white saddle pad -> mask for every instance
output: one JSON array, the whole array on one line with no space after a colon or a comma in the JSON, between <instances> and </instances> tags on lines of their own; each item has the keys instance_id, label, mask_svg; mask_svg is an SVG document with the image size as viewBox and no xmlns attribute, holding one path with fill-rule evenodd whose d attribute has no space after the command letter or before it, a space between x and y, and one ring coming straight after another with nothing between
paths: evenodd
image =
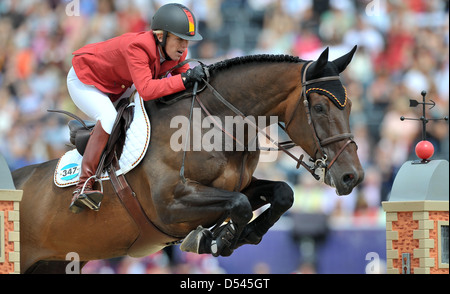
<instances>
[{"instance_id":1,"label":"white saddle pad","mask_svg":"<svg viewBox=\"0 0 450 294\"><path fill-rule=\"evenodd\" d=\"M150 135L151 131L149 118L145 110L143 101L139 94L136 92L134 96L134 102L135 106L134 117L129 129L127 130L124 148L119 163L121 168L116 174L125 174L138 165L143 158L147 150L150 140ZM82 157L76 148L65 153L59 160L54 173L54 183L59 187L67 187L76 184L79 180ZM108 180L109 176L105 172L99 180Z\"/></svg>"}]
</instances>

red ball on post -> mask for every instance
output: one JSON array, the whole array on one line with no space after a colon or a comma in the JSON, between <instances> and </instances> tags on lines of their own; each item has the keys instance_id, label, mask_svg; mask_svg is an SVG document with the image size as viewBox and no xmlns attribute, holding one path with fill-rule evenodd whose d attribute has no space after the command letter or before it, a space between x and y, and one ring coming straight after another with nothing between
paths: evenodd
<instances>
[{"instance_id":1,"label":"red ball on post","mask_svg":"<svg viewBox=\"0 0 450 294\"><path fill-rule=\"evenodd\" d=\"M422 140L416 145L415 149L416 155L420 158L424 160L426 160L432 157L434 153L434 147L432 143L428 141L424 140Z\"/></svg>"}]
</instances>

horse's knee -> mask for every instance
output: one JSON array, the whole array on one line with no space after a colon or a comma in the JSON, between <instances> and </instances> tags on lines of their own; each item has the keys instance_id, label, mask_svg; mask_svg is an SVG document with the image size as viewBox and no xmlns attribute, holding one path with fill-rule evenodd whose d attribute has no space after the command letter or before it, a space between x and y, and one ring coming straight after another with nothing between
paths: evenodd
<instances>
[{"instance_id":1,"label":"horse's knee","mask_svg":"<svg viewBox=\"0 0 450 294\"><path fill-rule=\"evenodd\" d=\"M283 213L292 207L294 200L294 193L290 186L287 183L283 182L277 182L276 186L274 188L274 195L272 205L273 209L278 211L282 213Z\"/></svg>"}]
</instances>

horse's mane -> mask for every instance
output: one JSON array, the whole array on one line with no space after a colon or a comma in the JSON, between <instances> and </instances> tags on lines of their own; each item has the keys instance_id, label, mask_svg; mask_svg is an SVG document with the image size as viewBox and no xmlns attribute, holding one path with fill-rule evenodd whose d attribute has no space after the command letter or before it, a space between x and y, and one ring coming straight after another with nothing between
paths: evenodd
<instances>
[{"instance_id":1,"label":"horse's mane","mask_svg":"<svg viewBox=\"0 0 450 294\"><path fill-rule=\"evenodd\" d=\"M268 62L274 63L278 62L279 63L295 63L306 62L306 61L294 56L288 55L280 55L261 54L257 55L252 55L237 57L217 62L206 66L208 70L211 75L220 71L228 69L234 66L247 64L254 63ZM187 90L177 93L158 99L158 101L167 104L172 104L184 98L188 97L192 97L192 92L191 88L187 89Z\"/></svg>"},{"instance_id":2,"label":"horse's mane","mask_svg":"<svg viewBox=\"0 0 450 294\"><path fill-rule=\"evenodd\" d=\"M215 72L230 68L231 67L236 65L240 65L252 63L257 62L284 62L293 63L306 62L298 57L287 55L279 55L261 54L259 55L253 55L238 57L217 62L208 66L209 72Z\"/></svg>"}]
</instances>

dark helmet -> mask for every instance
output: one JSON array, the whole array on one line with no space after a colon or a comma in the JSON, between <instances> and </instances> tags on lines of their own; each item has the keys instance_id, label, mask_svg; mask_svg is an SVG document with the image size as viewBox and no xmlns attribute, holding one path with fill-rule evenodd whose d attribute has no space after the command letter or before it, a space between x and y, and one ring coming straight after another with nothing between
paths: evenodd
<instances>
[{"instance_id":1,"label":"dark helmet","mask_svg":"<svg viewBox=\"0 0 450 294\"><path fill-rule=\"evenodd\" d=\"M197 22L195 17L189 9L183 5L179 4L171 3L163 6L158 9L153 17L151 25L151 30L162 30L173 34L185 40L192 41L199 41L204 38L198 33L197 26Z\"/></svg>"}]
</instances>

